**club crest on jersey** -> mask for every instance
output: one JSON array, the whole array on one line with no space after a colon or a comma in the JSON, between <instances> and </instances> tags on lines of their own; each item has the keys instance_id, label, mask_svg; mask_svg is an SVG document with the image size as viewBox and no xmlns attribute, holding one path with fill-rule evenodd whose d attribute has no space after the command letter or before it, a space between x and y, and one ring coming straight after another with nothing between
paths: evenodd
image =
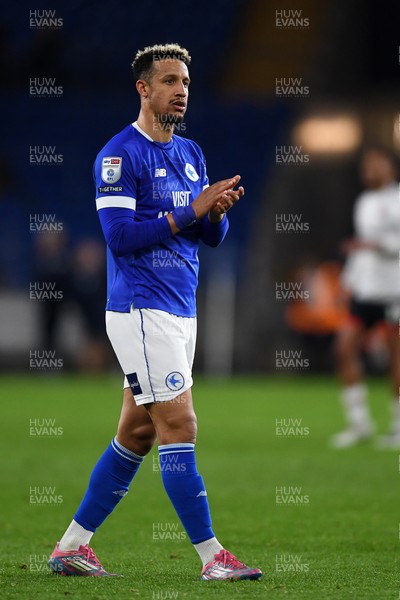
<instances>
[{"instance_id":1,"label":"club crest on jersey","mask_svg":"<svg viewBox=\"0 0 400 600\"><path fill-rule=\"evenodd\" d=\"M102 160L102 166L101 177L104 182L110 184L117 182L120 179L122 171L122 157L104 157Z\"/></svg>"},{"instance_id":2,"label":"club crest on jersey","mask_svg":"<svg viewBox=\"0 0 400 600\"><path fill-rule=\"evenodd\" d=\"M194 167L190 163L186 163L185 166L185 172L187 176L191 181L196 182L199 180L199 176L196 171Z\"/></svg>"}]
</instances>

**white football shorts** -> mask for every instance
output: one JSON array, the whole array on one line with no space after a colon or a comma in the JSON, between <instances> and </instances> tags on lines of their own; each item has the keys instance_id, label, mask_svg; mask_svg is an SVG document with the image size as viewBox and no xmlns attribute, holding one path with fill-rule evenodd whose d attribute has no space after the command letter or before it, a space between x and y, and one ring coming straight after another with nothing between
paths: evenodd
<instances>
[{"instance_id":1,"label":"white football shorts","mask_svg":"<svg viewBox=\"0 0 400 600\"><path fill-rule=\"evenodd\" d=\"M130 313L106 311L106 331L125 376L124 388L130 387L137 405L172 400L192 386L192 368L195 350L197 326L196 318L181 317L156 309L131 309Z\"/></svg>"}]
</instances>

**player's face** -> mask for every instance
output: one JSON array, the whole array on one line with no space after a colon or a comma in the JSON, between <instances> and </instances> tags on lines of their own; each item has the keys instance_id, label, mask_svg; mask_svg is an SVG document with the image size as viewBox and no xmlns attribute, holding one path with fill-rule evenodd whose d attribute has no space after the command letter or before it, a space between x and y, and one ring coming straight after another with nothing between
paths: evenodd
<instances>
[{"instance_id":1,"label":"player's face","mask_svg":"<svg viewBox=\"0 0 400 600\"><path fill-rule=\"evenodd\" d=\"M149 107L158 121L170 123L182 123L187 107L190 81L187 66L180 60L167 60L154 61L152 78L149 84Z\"/></svg>"},{"instance_id":2,"label":"player's face","mask_svg":"<svg viewBox=\"0 0 400 600\"><path fill-rule=\"evenodd\" d=\"M378 189L390 181L395 179L395 175L393 166L389 158L379 151L372 150L365 153L361 162L361 179L366 187L372 189Z\"/></svg>"}]
</instances>

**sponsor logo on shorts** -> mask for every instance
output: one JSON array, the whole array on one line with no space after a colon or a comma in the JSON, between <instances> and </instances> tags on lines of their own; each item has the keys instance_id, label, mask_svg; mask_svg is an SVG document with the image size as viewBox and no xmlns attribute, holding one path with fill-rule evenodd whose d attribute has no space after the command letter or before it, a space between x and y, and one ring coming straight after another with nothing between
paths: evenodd
<instances>
[{"instance_id":1,"label":"sponsor logo on shorts","mask_svg":"<svg viewBox=\"0 0 400 600\"><path fill-rule=\"evenodd\" d=\"M183 375L179 372L175 371L168 374L165 380L165 383L168 388L172 391L177 391L181 390L184 386L185 382Z\"/></svg>"},{"instance_id":2,"label":"sponsor logo on shorts","mask_svg":"<svg viewBox=\"0 0 400 600\"><path fill-rule=\"evenodd\" d=\"M142 389L138 380L138 377L136 372L133 373L125 375L127 379L132 392L134 396L139 394L143 394Z\"/></svg>"}]
</instances>

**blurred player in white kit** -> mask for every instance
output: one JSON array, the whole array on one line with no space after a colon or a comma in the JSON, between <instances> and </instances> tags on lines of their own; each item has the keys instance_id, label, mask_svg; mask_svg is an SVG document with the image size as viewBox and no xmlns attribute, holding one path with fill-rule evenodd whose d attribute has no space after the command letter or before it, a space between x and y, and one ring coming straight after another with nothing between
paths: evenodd
<instances>
[{"instance_id":1,"label":"blurred player in white kit","mask_svg":"<svg viewBox=\"0 0 400 600\"><path fill-rule=\"evenodd\" d=\"M377 324L385 323L387 333L386 337L390 360L390 375L392 395L392 424L389 434L378 439L378 448L400 448L400 408L399 399L400 377L400 343L399 330L400 308L400 274L399 263L400 241L400 201L396 157L388 150L382 147L371 147L363 152L360 168L361 179L366 189L356 200L353 214L355 237L343 243L343 250L347 257L343 273L343 285L350 295L350 315L344 326L338 332L336 345L338 374L342 385L342 401L349 428L332 437L332 445L338 448L348 447L372 437L375 429L367 404L367 390L362 369L361 352L366 333Z\"/></svg>"}]
</instances>

